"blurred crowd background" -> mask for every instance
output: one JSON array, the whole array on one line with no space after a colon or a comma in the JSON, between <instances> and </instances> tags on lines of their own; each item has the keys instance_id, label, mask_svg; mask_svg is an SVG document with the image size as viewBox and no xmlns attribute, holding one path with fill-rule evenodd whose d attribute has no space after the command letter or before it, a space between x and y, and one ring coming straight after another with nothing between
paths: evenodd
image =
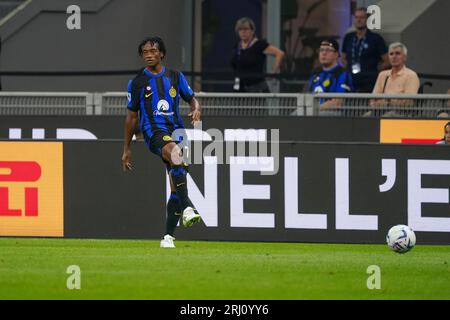
<instances>
[{"instance_id":1,"label":"blurred crowd background","mask_svg":"<svg viewBox=\"0 0 450 320\"><path fill-rule=\"evenodd\" d=\"M448 60L449 44L447 32L450 28L450 22L447 16L450 11L450 0L387 0L377 1L355 0L135 0L80 0L76 1L81 10L81 29L71 30L67 29L66 22L70 15L66 8L75 2L63 0L1 0L0 5L0 34L1 38L0 71L2 91L125 91L127 82L143 64L137 52L137 45L145 36L158 35L165 40L168 52L165 63L184 72L195 91L212 92L232 92L236 74L230 62L234 47L239 38L235 30L236 21L242 17L248 17L255 22L255 35L283 51L285 55L278 74L273 74L272 66L276 57L268 56L265 71L271 92L292 93L308 92L307 86L313 70L319 66L318 49L324 39L335 39L342 48L344 38L347 33L354 31L353 13L356 8L377 5L381 8L381 30L375 30L388 44L401 41L408 49L408 67L418 73L424 93L446 93L450 86L450 64Z\"/></svg>"}]
</instances>

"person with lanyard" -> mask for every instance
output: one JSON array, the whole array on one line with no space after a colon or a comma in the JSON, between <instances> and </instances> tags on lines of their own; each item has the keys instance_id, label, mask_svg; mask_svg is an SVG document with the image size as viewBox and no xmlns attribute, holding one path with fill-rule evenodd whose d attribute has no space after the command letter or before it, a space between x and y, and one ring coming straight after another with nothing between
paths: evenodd
<instances>
[{"instance_id":1,"label":"person with lanyard","mask_svg":"<svg viewBox=\"0 0 450 320\"><path fill-rule=\"evenodd\" d=\"M340 55L339 52L339 45L335 39L329 39L321 42L319 50L319 61L322 66L313 72L309 82L308 88L309 92L316 93L345 93L352 92L353 88L351 75L339 64L338 60ZM331 108L341 106L342 102L342 99L332 99L325 101L325 99L320 99L320 111L324 111Z\"/></svg>"},{"instance_id":2,"label":"person with lanyard","mask_svg":"<svg viewBox=\"0 0 450 320\"><path fill-rule=\"evenodd\" d=\"M389 68L390 66L387 53L388 51L385 41L381 36L371 31L367 27L367 22L368 16L366 8L357 8L354 14L354 24L356 31L349 33L344 37L342 55L342 62L344 67L352 74L354 87L356 92L363 92L368 93L372 92L374 86L377 78L378 72Z\"/></svg>"},{"instance_id":3,"label":"person with lanyard","mask_svg":"<svg viewBox=\"0 0 450 320\"><path fill-rule=\"evenodd\" d=\"M278 48L270 44L265 39L258 39L255 34L255 24L249 17L244 17L236 21L235 30L239 37L239 40L234 47L231 61L231 65L237 74L233 88L235 92L270 92L264 77L266 61L266 56L269 55L276 57L272 69L272 73L279 73L285 53Z\"/></svg>"}]
</instances>

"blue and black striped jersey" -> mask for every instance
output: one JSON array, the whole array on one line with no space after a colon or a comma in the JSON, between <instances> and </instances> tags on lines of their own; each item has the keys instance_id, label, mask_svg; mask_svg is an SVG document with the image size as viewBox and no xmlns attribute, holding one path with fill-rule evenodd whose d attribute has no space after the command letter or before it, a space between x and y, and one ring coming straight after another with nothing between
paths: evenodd
<instances>
[{"instance_id":1,"label":"blue and black striped jersey","mask_svg":"<svg viewBox=\"0 0 450 320\"><path fill-rule=\"evenodd\" d=\"M190 103L194 96L194 93L188 84L184 76L181 72L167 69L164 66L159 74L153 74L146 69L141 70L136 77L128 82L128 101L127 108L132 111L136 112L140 112L140 129L151 137L155 131L161 130L170 134L175 130L184 127L179 111L179 101L180 97L187 102Z\"/></svg>"},{"instance_id":2,"label":"blue and black striped jersey","mask_svg":"<svg viewBox=\"0 0 450 320\"><path fill-rule=\"evenodd\" d=\"M352 77L342 66L338 65L333 68L329 70L325 70L322 68L314 71L310 79L308 87L310 92L315 93L345 93L353 91Z\"/></svg>"}]
</instances>

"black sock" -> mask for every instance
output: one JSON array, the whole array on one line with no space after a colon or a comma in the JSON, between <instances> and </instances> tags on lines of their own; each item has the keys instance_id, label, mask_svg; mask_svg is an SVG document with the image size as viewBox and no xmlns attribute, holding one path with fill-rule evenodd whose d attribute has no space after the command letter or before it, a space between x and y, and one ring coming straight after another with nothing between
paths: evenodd
<instances>
[{"instance_id":1,"label":"black sock","mask_svg":"<svg viewBox=\"0 0 450 320\"><path fill-rule=\"evenodd\" d=\"M178 197L182 210L186 209L186 207L190 207L194 208L193 205L188 196L187 181L187 173L186 169L182 166L173 166L169 172L172 178L173 183L176 189L176 193Z\"/></svg>"},{"instance_id":2,"label":"black sock","mask_svg":"<svg viewBox=\"0 0 450 320\"><path fill-rule=\"evenodd\" d=\"M166 234L173 236L179 220L181 216L182 212L176 192L172 192L170 196L169 200L167 204L167 208L166 229Z\"/></svg>"}]
</instances>

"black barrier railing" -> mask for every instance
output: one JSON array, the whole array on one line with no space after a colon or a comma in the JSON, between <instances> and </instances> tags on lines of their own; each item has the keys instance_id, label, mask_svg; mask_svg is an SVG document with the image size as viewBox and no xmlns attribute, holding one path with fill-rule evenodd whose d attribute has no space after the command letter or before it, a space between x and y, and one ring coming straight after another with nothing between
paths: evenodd
<instances>
[{"instance_id":1,"label":"black barrier railing","mask_svg":"<svg viewBox=\"0 0 450 320\"><path fill-rule=\"evenodd\" d=\"M250 130L254 128L263 129L265 137L269 135L271 127L280 130L279 141L340 142L378 143L380 139L380 119L366 118L361 119L343 118L338 121L329 118L309 117L254 117L251 121L246 117L233 117L231 122L228 117L216 116L211 116L203 120L202 127L203 131L214 128L225 134L225 130ZM71 115L45 116L21 115L20 117L12 115L2 115L0 123L0 140L19 139L34 139L49 140L70 138L75 140L90 139L108 140L113 141L123 140L123 116L104 116L98 117L82 115L78 117ZM187 128L191 128L188 117L182 117ZM438 139L444 124L438 123L439 133ZM35 128L40 128L36 133ZM329 134L330 129L334 134Z\"/></svg>"},{"instance_id":2,"label":"black barrier railing","mask_svg":"<svg viewBox=\"0 0 450 320\"><path fill-rule=\"evenodd\" d=\"M191 201L202 214L202 223L188 229L177 229L177 238L187 240L353 243L385 243L386 233L393 224L407 224L413 228L421 244L450 244L450 226L448 193L450 174L450 153L441 146L350 144L320 143L277 144L278 149L270 147L270 153L249 157L239 155L240 163L234 152L222 158L217 152L207 162L190 165L189 189ZM157 239L163 234L167 192L168 188L165 168L158 157L150 155L144 145L133 145L134 172L128 175L123 173L120 161L122 142L89 141L41 142L27 143L13 141L0 143L2 152L19 160L32 160L46 172L56 172L51 176L47 174L43 186L39 186L39 200L41 204L61 203L60 207L53 204L49 210L53 218L51 229L38 224L19 232L17 226L6 223L0 230L0 235L33 236L61 236L69 238ZM254 192L247 185L257 186L265 192ZM251 172L259 177L243 174ZM134 199L125 203L122 199ZM260 176L261 171L269 174Z\"/></svg>"}]
</instances>

